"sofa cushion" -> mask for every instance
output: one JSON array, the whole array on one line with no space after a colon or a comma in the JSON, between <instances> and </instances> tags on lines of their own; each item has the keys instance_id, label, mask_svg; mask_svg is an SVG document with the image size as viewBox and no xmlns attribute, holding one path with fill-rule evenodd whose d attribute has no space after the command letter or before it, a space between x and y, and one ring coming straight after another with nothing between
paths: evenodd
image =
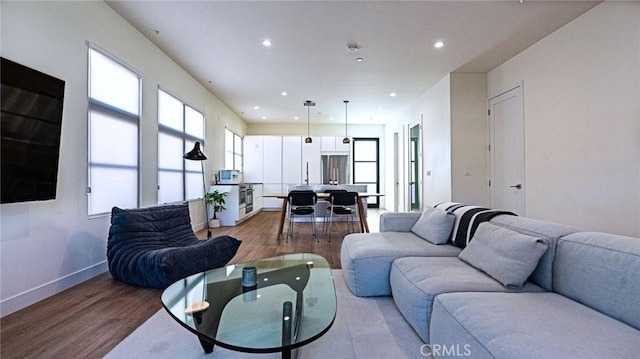
<instances>
[{"instance_id":1,"label":"sofa cushion","mask_svg":"<svg viewBox=\"0 0 640 359\"><path fill-rule=\"evenodd\" d=\"M390 282L394 302L407 321L421 338L424 342L429 342L429 325L433 301L436 296L443 293L472 291L495 292L511 291L489 276L455 257L405 257L394 260L390 272ZM529 282L525 287L524 291L542 291L542 289Z\"/></svg>"},{"instance_id":2,"label":"sofa cushion","mask_svg":"<svg viewBox=\"0 0 640 359\"><path fill-rule=\"evenodd\" d=\"M422 239L411 232L380 232L378 233L356 233L347 235L343 240L340 257L343 275L350 290L357 296L363 297L370 296L386 296L391 295L391 289L389 283L389 273L392 261L397 258L409 256L439 256L456 257L461 249L450 245L435 245Z\"/></svg>"},{"instance_id":3,"label":"sofa cushion","mask_svg":"<svg viewBox=\"0 0 640 359\"><path fill-rule=\"evenodd\" d=\"M441 348L459 347L461 352L468 352L470 358L519 358L523 359L558 358L629 358L636 357L640 351L639 331L625 324L558 294L549 292L541 293L452 293L437 296L434 302L430 326L430 335L431 345L437 344Z\"/></svg>"},{"instance_id":4,"label":"sofa cushion","mask_svg":"<svg viewBox=\"0 0 640 359\"><path fill-rule=\"evenodd\" d=\"M522 287L537 265L540 258L548 248L548 244L542 239L526 235L485 222L479 225L472 242L460 253L459 258L473 266L485 272L508 288L518 289Z\"/></svg>"},{"instance_id":5,"label":"sofa cushion","mask_svg":"<svg viewBox=\"0 0 640 359\"><path fill-rule=\"evenodd\" d=\"M427 208L411 229L411 232L428 241L434 244L445 244L449 240L456 216L441 209L431 208Z\"/></svg>"},{"instance_id":6,"label":"sofa cushion","mask_svg":"<svg viewBox=\"0 0 640 359\"><path fill-rule=\"evenodd\" d=\"M591 232L578 232L562 238L558 243L554 265L553 280L554 291L584 304L634 327L640 329L640 239L610 234Z\"/></svg>"},{"instance_id":7,"label":"sofa cushion","mask_svg":"<svg viewBox=\"0 0 640 359\"><path fill-rule=\"evenodd\" d=\"M541 258L536 268L530 277L529 280L548 291L552 291L552 267L558 238L578 231L575 228L553 222L549 222L531 218L507 215L500 215L491 219L490 223L521 233L540 238L548 239L549 248Z\"/></svg>"}]
</instances>

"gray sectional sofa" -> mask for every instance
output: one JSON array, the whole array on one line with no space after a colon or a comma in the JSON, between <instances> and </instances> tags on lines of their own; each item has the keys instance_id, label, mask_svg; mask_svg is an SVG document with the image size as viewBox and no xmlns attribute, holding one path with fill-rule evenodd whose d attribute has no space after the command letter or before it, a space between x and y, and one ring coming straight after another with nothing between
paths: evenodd
<instances>
[{"instance_id":1,"label":"gray sectional sofa","mask_svg":"<svg viewBox=\"0 0 640 359\"><path fill-rule=\"evenodd\" d=\"M423 239L424 231L415 230L419 223L424 224L424 213L383 213L380 219L380 232L350 234L344 238L341 253L342 272L348 287L357 296L392 296L398 309L424 342L430 344L433 357L453 357L461 355L474 358L582 358L591 357L622 358L640 357L640 239L603 233L585 232L559 224L497 212L484 208L447 203L429 211L448 212L454 219L450 236L445 244L434 244L432 238Z\"/></svg>"}]
</instances>

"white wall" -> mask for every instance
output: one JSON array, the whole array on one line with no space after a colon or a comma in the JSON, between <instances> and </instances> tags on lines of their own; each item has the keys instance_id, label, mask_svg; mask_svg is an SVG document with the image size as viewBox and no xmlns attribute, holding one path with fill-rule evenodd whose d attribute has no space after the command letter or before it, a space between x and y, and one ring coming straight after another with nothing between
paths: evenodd
<instances>
[{"instance_id":1,"label":"white wall","mask_svg":"<svg viewBox=\"0 0 640 359\"><path fill-rule=\"evenodd\" d=\"M456 202L485 206L489 206L488 175L488 125L487 114L486 73L452 73L450 82L451 90L451 151L452 163L451 167L452 193L451 199Z\"/></svg>"},{"instance_id":2,"label":"white wall","mask_svg":"<svg viewBox=\"0 0 640 359\"><path fill-rule=\"evenodd\" d=\"M488 74L488 91L491 96L523 80L524 88L526 194L527 216L564 223L585 230L603 231L627 235L640 236L640 2L604 2L495 69Z\"/></svg>"},{"instance_id":3,"label":"white wall","mask_svg":"<svg viewBox=\"0 0 640 359\"><path fill-rule=\"evenodd\" d=\"M3 204L0 208L0 257L1 263L0 312L3 316L92 277L106 270L106 243L110 218L105 216L88 220L85 191L87 166L87 41L92 41L143 74L141 135L141 207L157 204L157 87L161 85L180 97L196 109L204 112L207 120L205 152L210 159L206 162L207 177L223 163L223 130L226 125L242 135L247 130L244 122L103 2L1 2L1 55L7 58L64 80L66 83L57 192L57 199L49 201ZM195 226L204 225L204 207L201 201L190 202L192 222Z\"/></svg>"},{"instance_id":4,"label":"white wall","mask_svg":"<svg viewBox=\"0 0 640 359\"><path fill-rule=\"evenodd\" d=\"M423 176L422 195L423 201L422 206L432 206L440 202L451 200L452 191L451 182L451 95L450 91L451 81L451 75L446 75L423 95L399 120L400 127L418 123L422 117L423 126L422 131L423 155L422 168ZM404 174L404 182L408 181L407 163L402 163ZM405 130L405 134L402 145L406 151L408 147L408 137ZM408 154L404 154L404 162L408 162ZM408 183L401 183L401 187L406 187ZM430 171L431 175L426 175Z\"/></svg>"}]
</instances>

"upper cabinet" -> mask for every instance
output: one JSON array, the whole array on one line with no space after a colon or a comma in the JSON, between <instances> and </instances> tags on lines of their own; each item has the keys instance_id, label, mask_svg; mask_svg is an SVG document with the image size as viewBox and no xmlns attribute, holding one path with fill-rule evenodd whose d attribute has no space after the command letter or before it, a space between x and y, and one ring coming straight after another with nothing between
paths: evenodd
<instances>
[{"instance_id":1,"label":"upper cabinet","mask_svg":"<svg viewBox=\"0 0 640 359\"><path fill-rule=\"evenodd\" d=\"M282 184L300 184L302 180L302 136L282 136Z\"/></svg>"},{"instance_id":2,"label":"upper cabinet","mask_svg":"<svg viewBox=\"0 0 640 359\"><path fill-rule=\"evenodd\" d=\"M263 157L264 147L263 136L245 136L243 141L244 145L243 154L243 177L245 182L250 183L263 183Z\"/></svg>"},{"instance_id":3,"label":"upper cabinet","mask_svg":"<svg viewBox=\"0 0 640 359\"><path fill-rule=\"evenodd\" d=\"M263 136L263 179L262 183L282 183L282 136Z\"/></svg>"},{"instance_id":4,"label":"upper cabinet","mask_svg":"<svg viewBox=\"0 0 640 359\"><path fill-rule=\"evenodd\" d=\"M342 137L326 136L322 136L321 139L321 152L339 152L343 153L346 152L350 152L350 143L345 145L342 141L343 139Z\"/></svg>"}]
</instances>

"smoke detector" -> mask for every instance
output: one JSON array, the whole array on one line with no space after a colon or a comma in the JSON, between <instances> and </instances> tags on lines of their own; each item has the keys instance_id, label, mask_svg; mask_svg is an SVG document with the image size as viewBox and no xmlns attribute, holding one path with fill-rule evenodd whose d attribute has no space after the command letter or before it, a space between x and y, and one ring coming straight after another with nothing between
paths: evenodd
<instances>
[{"instance_id":1,"label":"smoke detector","mask_svg":"<svg viewBox=\"0 0 640 359\"><path fill-rule=\"evenodd\" d=\"M348 43L347 46L347 50L351 52L359 51L357 50L361 47L356 43Z\"/></svg>"}]
</instances>

